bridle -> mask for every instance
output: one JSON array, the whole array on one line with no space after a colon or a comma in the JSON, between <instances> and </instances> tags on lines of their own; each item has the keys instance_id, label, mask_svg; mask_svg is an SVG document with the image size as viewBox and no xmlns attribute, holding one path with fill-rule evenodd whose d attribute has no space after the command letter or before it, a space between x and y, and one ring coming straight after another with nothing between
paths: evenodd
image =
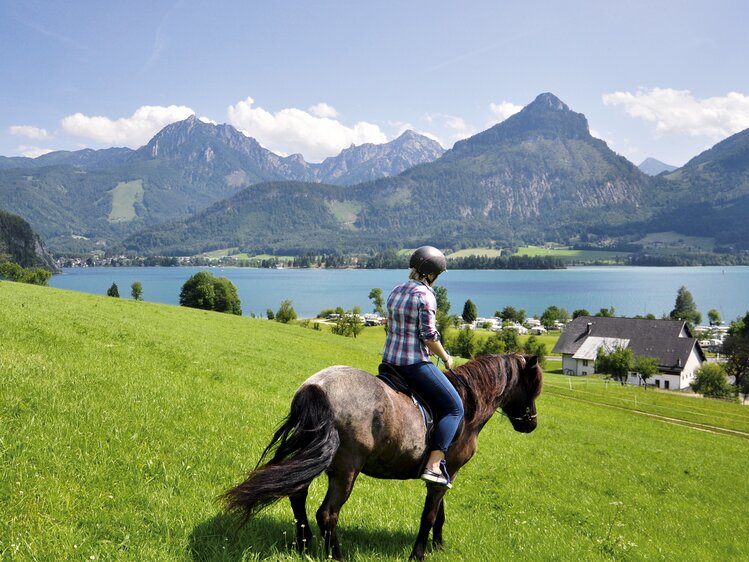
<instances>
[{"instance_id":1,"label":"bridle","mask_svg":"<svg viewBox=\"0 0 749 562\"><path fill-rule=\"evenodd\" d=\"M519 417L511 416L503 411L503 414L511 420L519 422L529 423L533 420L537 418L537 412L534 404L534 407L529 406L527 407L524 415Z\"/></svg>"}]
</instances>

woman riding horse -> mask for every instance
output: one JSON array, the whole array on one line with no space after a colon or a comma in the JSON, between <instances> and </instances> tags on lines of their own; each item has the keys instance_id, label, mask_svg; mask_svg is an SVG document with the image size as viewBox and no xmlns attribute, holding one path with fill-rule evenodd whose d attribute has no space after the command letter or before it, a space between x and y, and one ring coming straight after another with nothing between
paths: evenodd
<instances>
[{"instance_id":1,"label":"woman riding horse","mask_svg":"<svg viewBox=\"0 0 749 562\"><path fill-rule=\"evenodd\" d=\"M446 270L446 259L442 252L432 246L424 246L417 249L411 257L409 265L411 269L408 281L395 287L387 299L387 337L382 358L383 362L394 366L413 390L427 402L436 418L429 454L420 479L439 485L451 487L450 479L445 460L445 453L452 442L464 414L461 398L447 378L429 359L432 354L440 358L448 369L452 368L452 359L442 346L436 324L436 296L432 287L440 274Z\"/></svg>"},{"instance_id":2,"label":"woman riding horse","mask_svg":"<svg viewBox=\"0 0 749 562\"><path fill-rule=\"evenodd\" d=\"M324 369L306 380L294 394L289 413L268 444L256 467L244 481L226 492L223 497L228 509L242 511L247 519L264 507L284 497L290 498L295 521L297 548L302 552L311 545L312 533L306 511L308 488L315 478L325 471L328 479L328 490L315 516L327 550L336 561L343 559L337 535L339 512L347 500L360 473L377 478L400 479L416 478L427 450L424 419L410 397L395 390L368 372L347 366L338 365ZM447 454L452 480L476 452L478 435L497 409L501 409L517 432L530 433L536 428L537 420L535 401L541 391L543 375L536 358L512 354L499 356L481 356L457 368L453 376L461 381L458 391L466 405L465 420ZM435 549L442 547L445 519L444 496L448 488L443 485L429 485L418 534L410 557L423 561L430 531Z\"/></svg>"}]
</instances>

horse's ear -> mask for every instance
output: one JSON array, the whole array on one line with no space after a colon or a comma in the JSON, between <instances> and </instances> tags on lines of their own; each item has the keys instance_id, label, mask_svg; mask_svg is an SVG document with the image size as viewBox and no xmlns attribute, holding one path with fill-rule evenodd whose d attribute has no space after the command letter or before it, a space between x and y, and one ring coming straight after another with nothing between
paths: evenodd
<instances>
[{"instance_id":1,"label":"horse's ear","mask_svg":"<svg viewBox=\"0 0 749 562\"><path fill-rule=\"evenodd\" d=\"M526 360L526 369L535 369L538 364L538 357L534 355L535 356L525 356Z\"/></svg>"}]
</instances>

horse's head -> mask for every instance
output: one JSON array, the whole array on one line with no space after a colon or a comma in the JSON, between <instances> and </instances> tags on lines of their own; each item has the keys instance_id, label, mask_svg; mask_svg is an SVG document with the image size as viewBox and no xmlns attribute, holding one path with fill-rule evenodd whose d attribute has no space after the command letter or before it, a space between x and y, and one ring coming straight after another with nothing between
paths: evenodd
<instances>
[{"instance_id":1,"label":"horse's head","mask_svg":"<svg viewBox=\"0 0 749 562\"><path fill-rule=\"evenodd\" d=\"M520 373L519 378L513 386L506 400L502 405L503 412L508 417L516 431L526 433L532 432L537 427L537 412L535 402L541 391L543 382L543 373L536 356L516 356Z\"/></svg>"}]
</instances>

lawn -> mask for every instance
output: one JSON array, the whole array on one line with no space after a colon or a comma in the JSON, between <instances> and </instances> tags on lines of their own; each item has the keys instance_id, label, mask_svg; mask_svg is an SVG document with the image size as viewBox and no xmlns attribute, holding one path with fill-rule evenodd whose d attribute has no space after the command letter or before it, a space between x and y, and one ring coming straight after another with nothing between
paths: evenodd
<instances>
[{"instance_id":1,"label":"lawn","mask_svg":"<svg viewBox=\"0 0 749 562\"><path fill-rule=\"evenodd\" d=\"M278 502L240 530L234 518L224 514L214 499L253 468L300 383L321 367L344 363L374 371L379 361L383 328L369 328L356 340L292 325L157 304L0 282L0 551L0 560L304 560L288 550L294 523L287 502ZM539 428L530 435L517 434L499 414L482 430L476 457L466 466L446 500L445 551L428 554L430 560L749 560L743 523L749 514L749 482L744 478L749 441L742 433L724 434L699 430L641 414L642 410L745 432L748 411L741 406L549 374L539 404ZM380 481L362 476L341 514L339 536L349 561L407 560L416 533L423 499L422 482ZM307 510L312 516L325 491L323 478L312 486ZM322 560L316 540L311 558Z\"/></svg>"}]
</instances>

